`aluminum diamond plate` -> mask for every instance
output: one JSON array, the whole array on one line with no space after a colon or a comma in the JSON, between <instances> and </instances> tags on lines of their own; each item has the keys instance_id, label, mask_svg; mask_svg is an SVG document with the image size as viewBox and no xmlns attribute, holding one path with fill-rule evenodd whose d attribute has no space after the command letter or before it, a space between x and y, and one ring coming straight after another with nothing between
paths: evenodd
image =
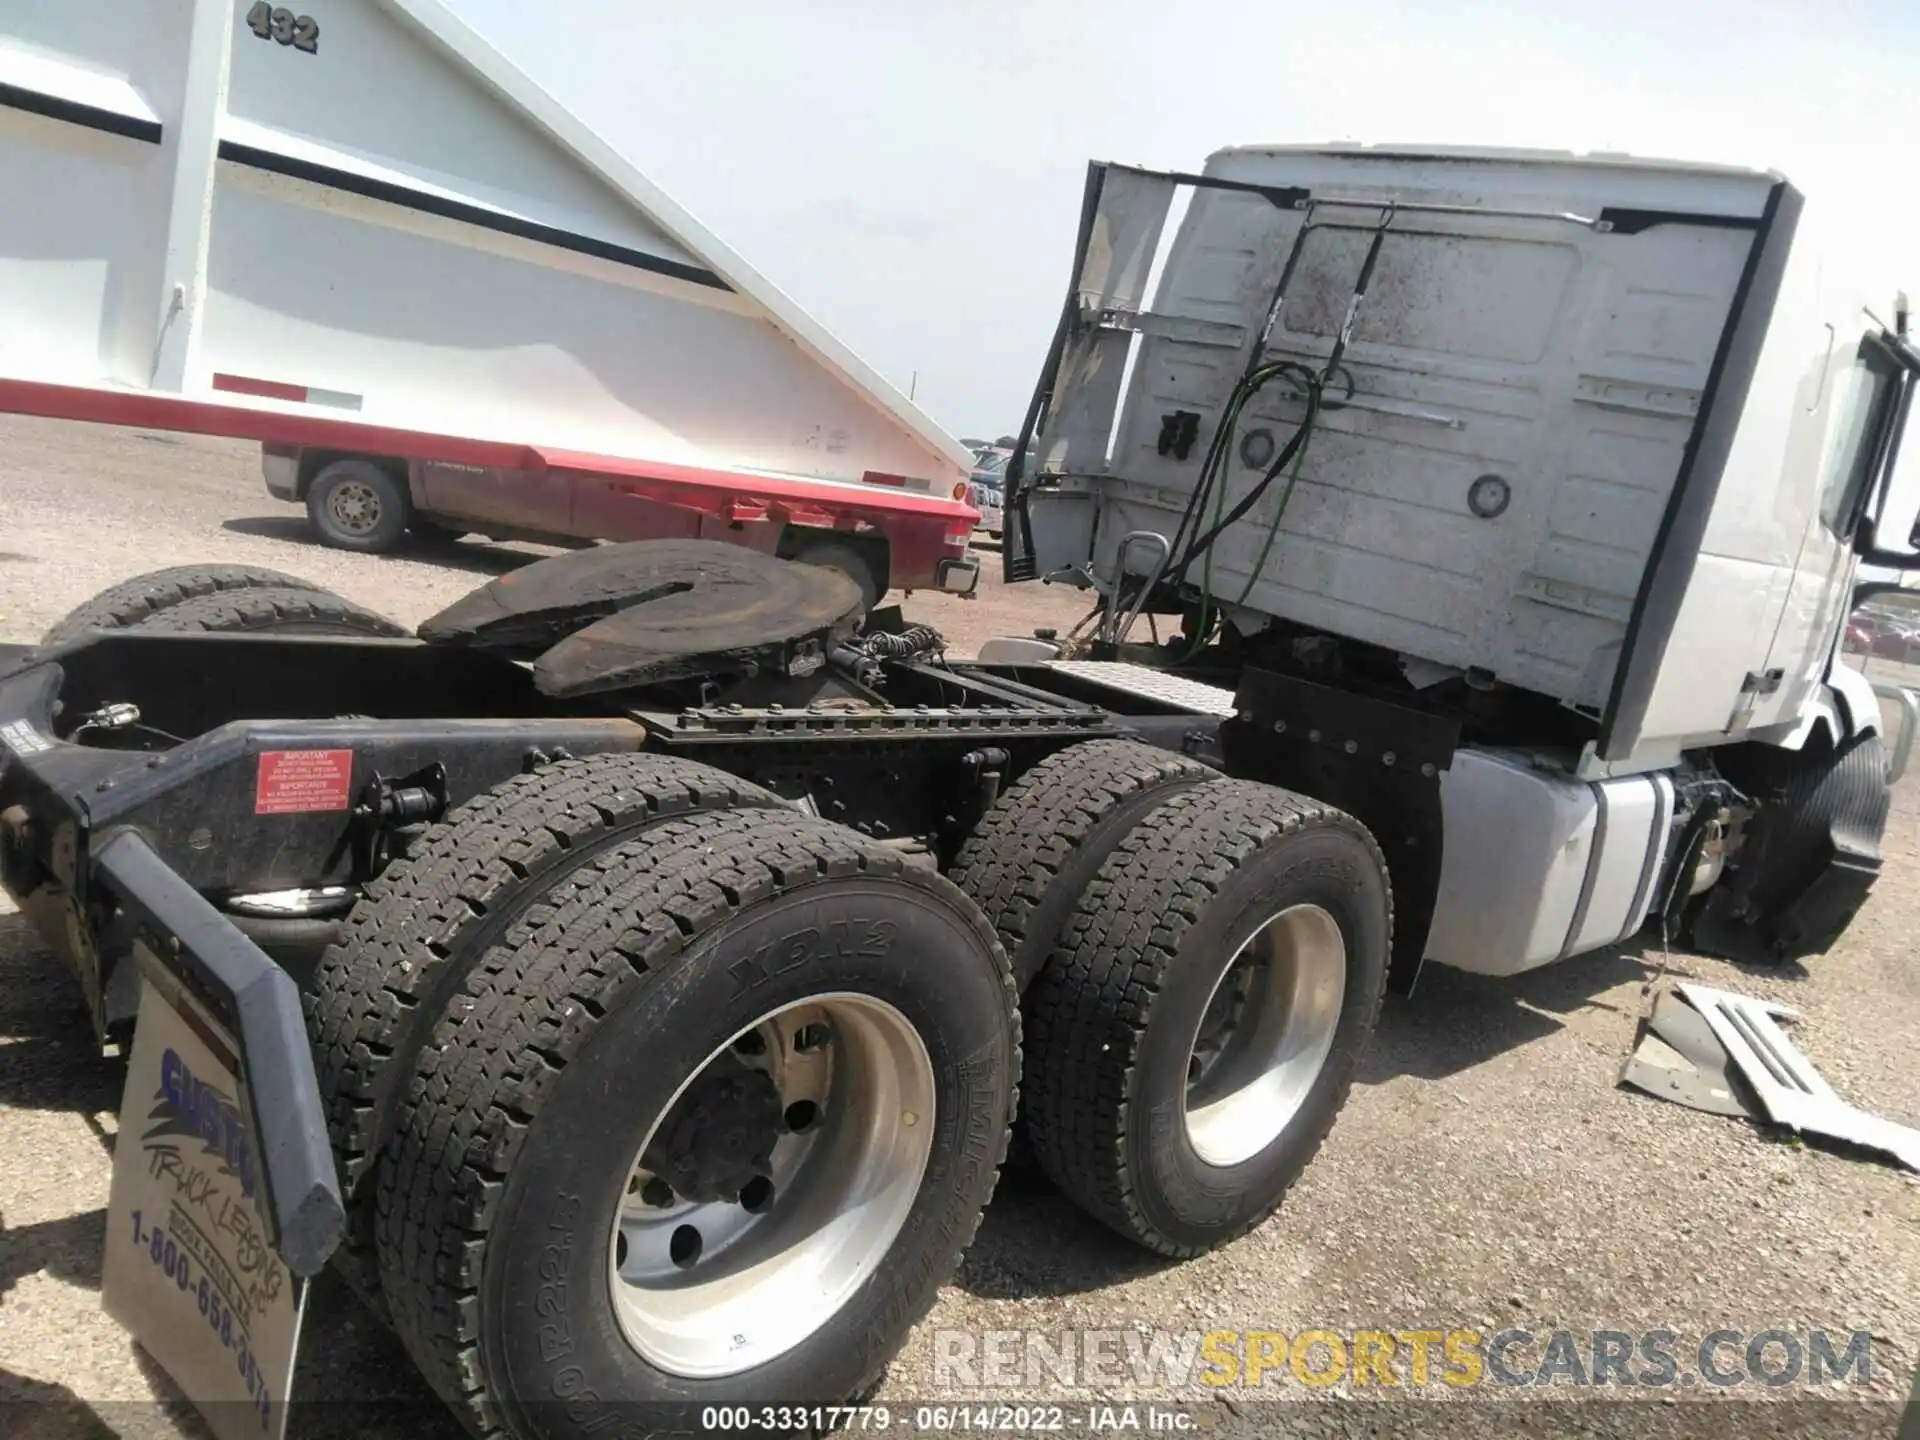
<instances>
[{"instance_id":1,"label":"aluminum diamond plate","mask_svg":"<svg viewBox=\"0 0 1920 1440\"><path fill-rule=\"evenodd\" d=\"M1200 714L1230 717L1235 713L1234 692L1174 676L1153 668L1122 662L1084 661L1056 661L1049 664L1050 669L1130 695L1171 705Z\"/></svg>"}]
</instances>

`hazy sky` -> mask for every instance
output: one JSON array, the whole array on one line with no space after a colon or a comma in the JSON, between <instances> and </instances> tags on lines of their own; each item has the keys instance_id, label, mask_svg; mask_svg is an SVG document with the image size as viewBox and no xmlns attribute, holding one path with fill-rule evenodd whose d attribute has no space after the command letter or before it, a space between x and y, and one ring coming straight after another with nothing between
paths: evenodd
<instances>
[{"instance_id":1,"label":"hazy sky","mask_svg":"<svg viewBox=\"0 0 1920 1440\"><path fill-rule=\"evenodd\" d=\"M1190 170L1223 145L1341 141L1490 144L1615 151L1766 166L1786 172L1817 206L1884 230L1914 258L1913 293L1920 288L1920 4L1912 0L1610 0L1604 4L1373 0L1365 6L1268 0L733 0L724 7L677 0L447 0L451 7L627 155L639 168L903 390L918 371L917 399L956 435L1015 430L1036 380L1064 292L1086 162L1095 158Z\"/></svg>"}]
</instances>

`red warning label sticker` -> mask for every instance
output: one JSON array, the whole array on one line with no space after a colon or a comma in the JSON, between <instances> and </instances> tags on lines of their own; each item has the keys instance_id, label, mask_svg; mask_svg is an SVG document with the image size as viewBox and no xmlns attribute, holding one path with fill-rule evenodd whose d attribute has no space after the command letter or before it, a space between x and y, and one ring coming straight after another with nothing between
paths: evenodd
<instances>
[{"instance_id":1,"label":"red warning label sticker","mask_svg":"<svg viewBox=\"0 0 1920 1440\"><path fill-rule=\"evenodd\" d=\"M353 761L352 750L264 751L259 758L255 811L256 815L344 811L349 809Z\"/></svg>"}]
</instances>

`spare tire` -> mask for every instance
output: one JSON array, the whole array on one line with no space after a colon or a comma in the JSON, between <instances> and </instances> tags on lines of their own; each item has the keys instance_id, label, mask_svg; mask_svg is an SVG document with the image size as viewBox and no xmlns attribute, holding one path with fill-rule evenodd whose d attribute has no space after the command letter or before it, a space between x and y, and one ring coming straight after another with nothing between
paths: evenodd
<instances>
[{"instance_id":1,"label":"spare tire","mask_svg":"<svg viewBox=\"0 0 1920 1440\"><path fill-rule=\"evenodd\" d=\"M816 541L803 546L790 558L796 563L837 570L853 581L860 589L865 610L870 613L879 602L884 589L869 557L852 544L832 541Z\"/></svg>"},{"instance_id":2,"label":"spare tire","mask_svg":"<svg viewBox=\"0 0 1920 1440\"><path fill-rule=\"evenodd\" d=\"M212 564L193 564L166 568L128 579L103 591L70 612L44 634L42 645L62 644L94 630L125 628L143 623L156 614L193 599L221 593L260 588L320 591L320 587L298 577L265 567Z\"/></svg>"},{"instance_id":3,"label":"spare tire","mask_svg":"<svg viewBox=\"0 0 1920 1440\"><path fill-rule=\"evenodd\" d=\"M141 630L175 632L263 632L298 635L359 635L398 638L411 636L412 631L385 616L325 591L277 587L208 594L169 607L136 624Z\"/></svg>"}]
</instances>

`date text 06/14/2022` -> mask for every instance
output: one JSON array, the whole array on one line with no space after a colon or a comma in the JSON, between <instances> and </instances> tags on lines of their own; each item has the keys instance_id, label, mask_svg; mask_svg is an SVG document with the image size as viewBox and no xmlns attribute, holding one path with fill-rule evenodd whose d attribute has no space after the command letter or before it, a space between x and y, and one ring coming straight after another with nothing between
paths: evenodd
<instances>
[{"instance_id":1,"label":"date text 06/14/2022","mask_svg":"<svg viewBox=\"0 0 1920 1440\"><path fill-rule=\"evenodd\" d=\"M1179 1432L1199 1428L1189 1409L1161 1404L1103 1404L1085 1405L980 1403L903 1406L874 1405L841 1407L723 1406L704 1408L700 1419L703 1431L789 1432L797 1429L947 1433L971 1431L996 1433L1138 1431Z\"/></svg>"}]
</instances>

